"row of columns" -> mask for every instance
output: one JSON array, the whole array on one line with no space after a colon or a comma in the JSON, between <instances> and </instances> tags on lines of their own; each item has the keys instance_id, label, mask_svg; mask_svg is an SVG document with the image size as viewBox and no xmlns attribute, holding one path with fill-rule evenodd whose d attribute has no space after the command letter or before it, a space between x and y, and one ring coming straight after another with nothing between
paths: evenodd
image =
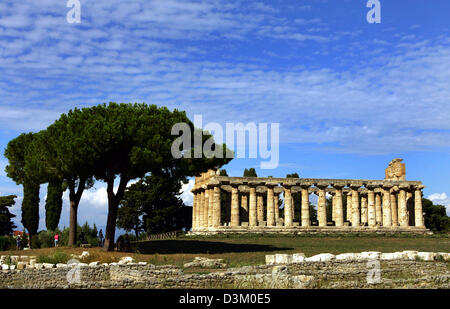
<instances>
[{"instance_id":1,"label":"row of columns","mask_svg":"<svg viewBox=\"0 0 450 309\"><path fill-rule=\"evenodd\" d=\"M332 200L332 219L337 227L343 226L346 220L353 226L366 225L370 227L381 226L389 227L396 226L405 227L409 226L409 219L407 207L407 200L412 198L412 193L408 191L410 187L381 187L381 192L375 192L375 186L366 187L368 193L359 193L360 186L350 185L347 193L346 218L344 218L343 197L343 186L333 185ZM241 225L241 219L240 208L248 214L248 226L254 227L265 221L268 226L276 226L279 219L278 195L274 191L274 185L266 185L266 211L264 215L263 195L257 194L255 186L249 186L248 194L242 194L239 202L239 190L238 185L231 185L231 204L230 227L237 227ZM210 185L194 193L193 218L193 228L216 227L221 226L221 192L220 185ZM291 186L283 184L284 200L284 227L290 227L294 225L294 209ZM318 226L327 226L326 195L329 185L317 185L318 204L317 211ZM309 190L311 186L300 186L301 198L301 221L299 225L307 227L311 225L309 210ZM417 186L414 190L414 208L415 226L424 227L422 208L422 186Z\"/></svg>"}]
</instances>

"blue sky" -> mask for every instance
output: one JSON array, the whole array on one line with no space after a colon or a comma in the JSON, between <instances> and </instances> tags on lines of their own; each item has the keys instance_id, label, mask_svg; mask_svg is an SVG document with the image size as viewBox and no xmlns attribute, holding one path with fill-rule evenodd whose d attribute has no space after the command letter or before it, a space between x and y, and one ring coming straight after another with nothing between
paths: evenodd
<instances>
[{"instance_id":1,"label":"blue sky","mask_svg":"<svg viewBox=\"0 0 450 309\"><path fill-rule=\"evenodd\" d=\"M405 158L408 180L421 180L426 185L425 196L450 207L450 18L450 2L443 0L381 0L381 24L368 24L366 0L222 1L153 0L147 1L81 0L81 24L70 24L65 20L68 9L64 0L25 1L1 1L0 6L0 145L2 152L8 141L23 132L42 130L68 109L108 102L145 102L186 110L190 118L201 113L204 122L280 123L280 166L274 170L256 170L260 176L282 176L296 171L303 177L382 179L388 162L395 157ZM106 222L106 194L100 182L95 188L85 193L79 208L79 220L104 226ZM21 189L5 176L6 158L0 157L0 194L17 194L16 223L20 226ZM245 167L259 167L259 160L235 159L226 168L230 175L240 176ZM68 225L67 195L60 225ZM45 228L42 205L40 228ZM187 192L182 195L189 204L192 198ZM46 191L43 185L41 199L43 204Z\"/></svg>"}]
</instances>

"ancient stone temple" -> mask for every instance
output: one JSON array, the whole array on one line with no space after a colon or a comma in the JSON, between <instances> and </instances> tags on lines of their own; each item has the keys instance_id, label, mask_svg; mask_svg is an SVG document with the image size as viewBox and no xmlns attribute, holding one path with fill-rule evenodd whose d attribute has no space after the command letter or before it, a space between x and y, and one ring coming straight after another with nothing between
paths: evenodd
<instances>
[{"instance_id":1,"label":"ancient stone temple","mask_svg":"<svg viewBox=\"0 0 450 309\"><path fill-rule=\"evenodd\" d=\"M192 223L192 234L267 232L272 233L354 232L385 232L426 233L430 231L425 228L422 207L422 191L424 187L420 181L406 181L405 166L401 159L394 159L389 163L384 180L346 179L271 178L249 177L225 177L211 170L195 178L195 184L192 190L194 197ZM317 220L312 220L310 213L310 194L318 195Z\"/></svg>"}]
</instances>

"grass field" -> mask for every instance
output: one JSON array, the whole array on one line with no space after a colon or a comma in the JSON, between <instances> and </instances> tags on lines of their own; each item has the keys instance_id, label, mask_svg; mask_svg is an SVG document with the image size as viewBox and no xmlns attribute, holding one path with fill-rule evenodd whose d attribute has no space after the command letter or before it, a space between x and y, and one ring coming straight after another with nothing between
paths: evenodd
<instances>
[{"instance_id":1,"label":"grass field","mask_svg":"<svg viewBox=\"0 0 450 309\"><path fill-rule=\"evenodd\" d=\"M157 240L136 243L136 249L135 253L113 252L104 252L99 248L91 248L87 249L67 247L40 249L25 251L12 251L0 252L0 255L37 255L41 262L46 261L64 262L65 259L69 259L71 254L79 254L83 251L90 251L90 257L83 262L95 261L106 262L115 262L124 256L132 256L138 261L143 261L158 265L165 264L181 265L192 260L197 256L203 256L211 258L223 258L230 267L261 264L265 263L265 255L279 253L295 253L302 252L309 256L320 253L331 253L336 254L348 252L374 251L391 252L406 250L411 250L441 252L450 252L450 240L449 236L443 237L388 237L374 236L352 237L347 236L337 237L316 237L312 236L304 237L280 236L247 236L212 237L185 237L169 240Z\"/></svg>"}]
</instances>

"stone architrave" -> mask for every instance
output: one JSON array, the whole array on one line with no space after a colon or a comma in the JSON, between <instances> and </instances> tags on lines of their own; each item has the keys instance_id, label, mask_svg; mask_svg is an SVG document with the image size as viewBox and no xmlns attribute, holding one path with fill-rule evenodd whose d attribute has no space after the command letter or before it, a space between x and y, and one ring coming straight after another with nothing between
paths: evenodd
<instances>
[{"instance_id":1,"label":"stone architrave","mask_svg":"<svg viewBox=\"0 0 450 309\"><path fill-rule=\"evenodd\" d=\"M380 193L375 193L375 211L376 217L375 215L376 220L376 224L380 226L383 224L383 220L382 205L382 201Z\"/></svg>"},{"instance_id":2,"label":"stone architrave","mask_svg":"<svg viewBox=\"0 0 450 309\"><path fill-rule=\"evenodd\" d=\"M291 187L289 186L284 186L284 224L286 227L290 227L293 225L292 210L292 200Z\"/></svg>"},{"instance_id":3,"label":"stone architrave","mask_svg":"<svg viewBox=\"0 0 450 309\"><path fill-rule=\"evenodd\" d=\"M250 227L254 227L257 226L257 205L256 188L252 186L251 186L249 192L250 190L249 199L249 225Z\"/></svg>"},{"instance_id":4,"label":"stone architrave","mask_svg":"<svg viewBox=\"0 0 450 309\"><path fill-rule=\"evenodd\" d=\"M415 191L415 204L414 202L415 208L415 226L425 228L423 215L422 200L422 189L425 187L422 185L418 186L416 186Z\"/></svg>"},{"instance_id":5,"label":"stone architrave","mask_svg":"<svg viewBox=\"0 0 450 309\"><path fill-rule=\"evenodd\" d=\"M335 218L334 217L335 225L341 228L344 224L343 209L342 188L341 186L336 186L335 184L334 189L335 187L334 203L333 207Z\"/></svg>"},{"instance_id":6,"label":"stone architrave","mask_svg":"<svg viewBox=\"0 0 450 309\"><path fill-rule=\"evenodd\" d=\"M391 227L392 225L391 205L390 204L390 187L383 187L383 226L387 227Z\"/></svg>"},{"instance_id":7,"label":"stone architrave","mask_svg":"<svg viewBox=\"0 0 450 309\"><path fill-rule=\"evenodd\" d=\"M367 194L362 194L361 197L361 223L363 226L368 225L368 201Z\"/></svg>"},{"instance_id":8,"label":"stone architrave","mask_svg":"<svg viewBox=\"0 0 450 309\"><path fill-rule=\"evenodd\" d=\"M398 195L398 212L399 216L398 221L400 226L403 227L407 227L409 224L407 209L406 198L406 192L404 187L400 187L400 189Z\"/></svg>"},{"instance_id":9,"label":"stone architrave","mask_svg":"<svg viewBox=\"0 0 450 309\"><path fill-rule=\"evenodd\" d=\"M301 209L301 226L304 226L309 227L311 223L310 222L309 200L309 191L308 193L309 186L301 186L301 202L302 200Z\"/></svg>"},{"instance_id":10,"label":"stone architrave","mask_svg":"<svg viewBox=\"0 0 450 309\"><path fill-rule=\"evenodd\" d=\"M368 195L367 193L368 201L368 226L371 227L375 227L376 225L376 215L375 198L375 194L373 188L374 187L368 187Z\"/></svg>"},{"instance_id":11,"label":"stone architrave","mask_svg":"<svg viewBox=\"0 0 450 309\"><path fill-rule=\"evenodd\" d=\"M239 218L240 220L239 213L239 197L238 188L235 186L232 187L231 200L231 224L230 222L231 227L237 227L240 225Z\"/></svg>"},{"instance_id":12,"label":"stone architrave","mask_svg":"<svg viewBox=\"0 0 450 309\"><path fill-rule=\"evenodd\" d=\"M213 206L212 204L213 210L213 226L215 227L219 227L221 224L221 190L219 186L215 186L213 190L213 195L214 193L213 200Z\"/></svg>"},{"instance_id":13,"label":"stone architrave","mask_svg":"<svg viewBox=\"0 0 450 309\"><path fill-rule=\"evenodd\" d=\"M318 222L319 226L327 226L326 206L326 195L325 190L326 186L318 186L318 211L317 209Z\"/></svg>"},{"instance_id":14,"label":"stone architrave","mask_svg":"<svg viewBox=\"0 0 450 309\"><path fill-rule=\"evenodd\" d=\"M359 198L359 191L358 193L359 186L350 186L351 190L352 198L352 226L355 227L359 227L361 222L360 219Z\"/></svg>"}]
</instances>

